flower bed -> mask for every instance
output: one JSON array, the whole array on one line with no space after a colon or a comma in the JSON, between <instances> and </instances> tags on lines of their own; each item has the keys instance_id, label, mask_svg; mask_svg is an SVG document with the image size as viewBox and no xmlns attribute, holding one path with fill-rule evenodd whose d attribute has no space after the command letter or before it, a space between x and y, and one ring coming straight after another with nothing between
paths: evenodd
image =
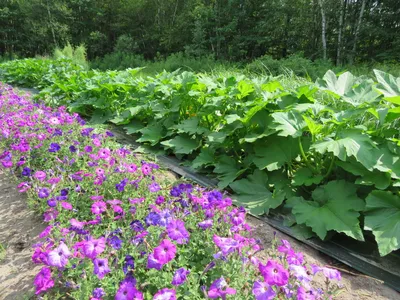
<instances>
[{"instance_id":1,"label":"flower bed","mask_svg":"<svg viewBox=\"0 0 400 300\"><path fill-rule=\"evenodd\" d=\"M19 96L8 86L0 85L0 135L1 165L18 178L20 192L27 193L30 204L41 213L48 226L39 236L44 241L34 246L33 262L44 266L35 278L36 294L52 300L63 294L72 299L217 299L330 299L339 291L340 272L329 268L306 265L302 253L296 253L286 240L278 246L268 250L268 257L264 257L261 245L246 222L244 208L232 207L232 200L216 190L211 191L185 182L171 184L157 164L138 157L127 148L115 143L112 132L88 127L78 114L68 114L63 106L55 110L40 104L32 103L28 97ZM325 289L316 288L312 278L319 273L326 277Z\"/></svg>"}]
</instances>

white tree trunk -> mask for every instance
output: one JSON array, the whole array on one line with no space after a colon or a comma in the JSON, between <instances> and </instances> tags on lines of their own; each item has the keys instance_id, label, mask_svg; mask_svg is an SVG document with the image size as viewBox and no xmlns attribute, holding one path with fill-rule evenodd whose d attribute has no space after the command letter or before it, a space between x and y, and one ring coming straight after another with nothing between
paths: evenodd
<instances>
[{"instance_id":1,"label":"white tree trunk","mask_svg":"<svg viewBox=\"0 0 400 300\"><path fill-rule=\"evenodd\" d=\"M320 4L321 16L322 34L322 40L323 54L323 58L324 60L327 59L327 51L326 32L326 20L325 11L323 5L323 0L318 0L319 6Z\"/></svg>"},{"instance_id":2,"label":"white tree trunk","mask_svg":"<svg viewBox=\"0 0 400 300\"><path fill-rule=\"evenodd\" d=\"M341 54L342 40L343 24L344 16L344 12L347 0L338 0L341 2L340 5L340 13L339 22L338 33L337 50L336 61L336 65L340 65L341 63Z\"/></svg>"}]
</instances>

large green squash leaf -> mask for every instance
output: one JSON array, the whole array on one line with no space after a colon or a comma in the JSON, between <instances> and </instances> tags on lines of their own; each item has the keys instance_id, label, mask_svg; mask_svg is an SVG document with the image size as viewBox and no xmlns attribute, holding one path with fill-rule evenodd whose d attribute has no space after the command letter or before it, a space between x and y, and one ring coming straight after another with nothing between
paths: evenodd
<instances>
[{"instance_id":1,"label":"large green squash leaf","mask_svg":"<svg viewBox=\"0 0 400 300\"><path fill-rule=\"evenodd\" d=\"M209 148L202 148L200 153L193 161L191 165L194 169L196 169L200 167L214 164L215 160L215 155L214 157L215 151Z\"/></svg>"},{"instance_id":2,"label":"large green squash leaf","mask_svg":"<svg viewBox=\"0 0 400 300\"><path fill-rule=\"evenodd\" d=\"M366 168L369 170L372 170L376 163L376 158L373 151L371 151L375 149L375 145L368 135L366 135L357 130L346 130L341 133L336 140L330 138L323 141L317 142L310 147L319 153L324 154L327 152L331 152L342 161L346 161L346 158L352 156Z\"/></svg>"},{"instance_id":3,"label":"large green squash leaf","mask_svg":"<svg viewBox=\"0 0 400 300\"><path fill-rule=\"evenodd\" d=\"M139 130L142 134L142 136L136 141L140 142L150 142L151 145L156 145L164 135L164 129L162 125L156 123L152 124L151 124L144 128Z\"/></svg>"},{"instance_id":4,"label":"large green squash leaf","mask_svg":"<svg viewBox=\"0 0 400 300\"><path fill-rule=\"evenodd\" d=\"M337 95L342 96L344 95L352 89L352 87L355 83L355 79L353 75L349 72L346 72L337 77L335 73L333 71L329 70L329 72L328 70L321 81L320 79L317 83L320 87L320 88L328 90L332 92Z\"/></svg>"},{"instance_id":5,"label":"large green squash leaf","mask_svg":"<svg viewBox=\"0 0 400 300\"><path fill-rule=\"evenodd\" d=\"M252 213L259 215L261 215L269 212L269 210L277 207L283 203L284 197L276 197L272 194L268 188L268 176L266 173L259 170L255 170L253 174L248 176L247 178L236 181L230 184L230 186L237 195L236 196L238 203L239 204L249 208Z\"/></svg>"},{"instance_id":6,"label":"large green squash leaf","mask_svg":"<svg viewBox=\"0 0 400 300\"><path fill-rule=\"evenodd\" d=\"M298 112L294 111L290 111L288 112L277 112L272 114L274 121L270 126L270 128L275 129L278 133L278 135L288 137L286 136L291 136L295 138L301 136L303 132L304 127L306 127L306 124L302 117Z\"/></svg>"},{"instance_id":7,"label":"large green squash leaf","mask_svg":"<svg viewBox=\"0 0 400 300\"><path fill-rule=\"evenodd\" d=\"M364 229L371 230L374 235L377 242L380 255L384 256L400 248L400 197L392 194L392 193L384 191L379 191L375 190L370 193L366 199L365 224Z\"/></svg>"},{"instance_id":8,"label":"large green squash leaf","mask_svg":"<svg viewBox=\"0 0 400 300\"><path fill-rule=\"evenodd\" d=\"M325 238L328 231L332 230L343 233L355 239L363 241L364 239L359 223L359 211L362 211L365 205L363 200L359 199L356 193L356 187L350 183L342 180L340 181L332 181L327 184L316 189L312 194L313 201L307 201L301 197L294 197L288 200L288 204L292 207L292 211L298 224L305 224L310 227L321 239Z\"/></svg>"},{"instance_id":9,"label":"large green squash leaf","mask_svg":"<svg viewBox=\"0 0 400 300\"><path fill-rule=\"evenodd\" d=\"M378 81L378 85L376 86L377 90L383 94L385 98L384 99L395 104L400 105L400 77L396 78L390 74L378 70L374 70L374 72Z\"/></svg>"},{"instance_id":10,"label":"large green squash leaf","mask_svg":"<svg viewBox=\"0 0 400 300\"><path fill-rule=\"evenodd\" d=\"M256 156L253 161L256 166L261 170L266 168L269 171L277 170L287 163L291 161L295 158L300 154L299 146L297 140L289 137L288 138L280 137L275 135L270 137L265 141L256 144L254 149Z\"/></svg>"},{"instance_id":11,"label":"large green squash leaf","mask_svg":"<svg viewBox=\"0 0 400 300\"><path fill-rule=\"evenodd\" d=\"M218 184L219 189L220 188L224 188L226 187L245 171L245 169L241 169L237 166L237 162L232 158L227 156L222 156L219 160L215 165L215 167L214 172L218 174L217 178L220 180Z\"/></svg>"},{"instance_id":12,"label":"large green squash leaf","mask_svg":"<svg viewBox=\"0 0 400 300\"><path fill-rule=\"evenodd\" d=\"M190 138L190 136L186 135L179 135L181 136L177 136L172 139L161 142L161 144L167 147L167 148L171 148L175 150L173 151L178 154L189 154L191 153L200 146L200 144L198 140Z\"/></svg>"}]
</instances>

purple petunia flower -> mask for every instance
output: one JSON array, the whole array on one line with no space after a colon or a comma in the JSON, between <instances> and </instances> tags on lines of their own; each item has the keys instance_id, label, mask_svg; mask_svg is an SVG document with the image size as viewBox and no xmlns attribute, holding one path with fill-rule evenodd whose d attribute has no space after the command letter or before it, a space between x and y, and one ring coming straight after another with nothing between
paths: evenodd
<instances>
[{"instance_id":1,"label":"purple petunia flower","mask_svg":"<svg viewBox=\"0 0 400 300\"><path fill-rule=\"evenodd\" d=\"M121 249L122 245L122 240L115 235L112 235L112 236L108 238L108 242L113 248L117 250Z\"/></svg>"},{"instance_id":2,"label":"purple petunia flower","mask_svg":"<svg viewBox=\"0 0 400 300\"><path fill-rule=\"evenodd\" d=\"M150 212L148 216L146 216L145 221L146 225L149 226L155 226L159 225L160 219L160 215L158 213L154 212Z\"/></svg>"},{"instance_id":3,"label":"purple petunia flower","mask_svg":"<svg viewBox=\"0 0 400 300\"><path fill-rule=\"evenodd\" d=\"M143 296L141 292L137 291L135 287L133 282L124 280L120 285L118 290L115 296L115 300L142 300Z\"/></svg>"},{"instance_id":4,"label":"purple petunia flower","mask_svg":"<svg viewBox=\"0 0 400 300\"><path fill-rule=\"evenodd\" d=\"M154 295L153 300L176 300L176 291L172 289L165 288L159 291Z\"/></svg>"},{"instance_id":5,"label":"purple petunia flower","mask_svg":"<svg viewBox=\"0 0 400 300\"><path fill-rule=\"evenodd\" d=\"M172 285L176 285L177 286L181 285L186 281L187 277L190 273L190 271L184 268L179 268L174 274L172 282Z\"/></svg>"},{"instance_id":6,"label":"purple petunia flower","mask_svg":"<svg viewBox=\"0 0 400 300\"><path fill-rule=\"evenodd\" d=\"M48 206L53 207L55 207L57 205L57 201L53 198L52 198L48 200L47 201Z\"/></svg>"},{"instance_id":7,"label":"purple petunia flower","mask_svg":"<svg viewBox=\"0 0 400 300\"><path fill-rule=\"evenodd\" d=\"M231 238L225 238L214 235L213 238L214 242L221 250L223 255L228 255L228 254L233 252L237 249L239 248L240 244L239 242Z\"/></svg>"},{"instance_id":8,"label":"purple petunia flower","mask_svg":"<svg viewBox=\"0 0 400 300\"><path fill-rule=\"evenodd\" d=\"M254 295L256 300L270 300L275 299L276 294L272 287L267 284L267 283L259 281L255 281L253 285L253 287L252 291Z\"/></svg>"},{"instance_id":9,"label":"purple petunia flower","mask_svg":"<svg viewBox=\"0 0 400 300\"><path fill-rule=\"evenodd\" d=\"M41 293L46 291L54 286L54 282L51 278L51 269L47 267L43 267L37 275L35 276L34 283L36 290L35 294L37 295Z\"/></svg>"},{"instance_id":10,"label":"purple petunia flower","mask_svg":"<svg viewBox=\"0 0 400 300\"><path fill-rule=\"evenodd\" d=\"M38 193L38 197L44 199L44 198L48 198L50 194L50 193L49 189L45 188L41 188Z\"/></svg>"},{"instance_id":11,"label":"purple petunia flower","mask_svg":"<svg viewBox=\"0 0 400 300\"><path fill-rule=\"evenodd\" d=\"M105 244L105 239L106 238L102 237L98 239L93 239L93 238L88 241L85 242L83 246L83 251L86 256L92 259L94 259L100 254L104 251L106 245Z\"/></svg>"},{"instance_id":12,"label":"purple petunia flower","mask_svg":"<svg viewBox=\"0 0 400 300\"><path fill-rule=\"evenodd\" d=\"M97 298L101 298L106 295L103 289L104 288L95 288L92 293L93 297Z\"/></svg>"},{"instance_id":13,"label":"purple petunia flower","mask_svg":"<svg viewBox=\"0 0 400 300\"><path fill-rule=\"evenodd\" d=\"M262 264L259 265L259 269L266 282L270 285L274 285L281 286L287 284L289 277L289 272L280 264L275 261L271 260L269 260L266 265L262 265Z\"/></svg>"},{"instance_id":14,"label":"purple petunia flower","mask_svg":"<svg viewBox=\"0 0 400 300\"><path fill-rule=\"evenodd\" d=\"M31 170L29 167L24 167L22 172L21 175L24 176L31 176L32 171Z\"/></svg>"},{"instance_id":15,"label":"purple petunia flower","mask_svg":"<svg viewBox=\"0 0 400 300\"><path fill-rule=\"evenodd\" d=\"M209 219L205 220L201 222L198 223L198 226L204 230L212 227L213 225L213 221L212 219Z\"/></svg>"},{"instance_id":16,"label":"purple petunia flower","mask_svg":"<svg viewBox=\"0 0 400 300\"><path fill-rule=\"evenodd\" d=\"M150 192L156 192L160 190L161 190L161 188L159 184L155 182L152 182L148 187Z\"/></svg>"},{"instance_id":17,"label":"purple petunia flower","mask_svg":"<svg viewBox=\"0 0 400 300\"><path fill-rule=\"evenodd\" d=\"M162 226L166 226L171 222L172 218L172 216L170 210L166 209L159 213L160 218L159 225Z\"/></svg>"},{"instance_id":18,"label":"purple petunia flower","mask_svg":"<svg viewBox=\"0 0 400 300\"><path fill-rule=\"evenodd\" d=\"M134 258L130 255L126 255L125 257L125 261L123 266L123 270L124 274L125 274L129 273L127 272L134 269Z\"/></svg>"},{"instance_id":19,"label":"purple petunia flower","mask_svg":"<svg viewBox=\"0 0 400 300\"><path fill-rule=\"evenodd\" d=\"M107 258L101 259L99 258L97 258L93 260L94 268L94 273L99 279L103 279L105 275L109 273L110 271L109 267L108 266L108 262Z\"/></svg>"},{"instance_id":20,"label":"purple petunia flower","mask_svg":"<svg viewBox=\"0 0 400 300\"><path fill-rule=\"evenodd\" d=\"M144 230L144 227L142 223L138 220L135 220L130 223L130 225L131 229L137 232L140 232Z\"/></svg>"},{"instance_id":21,"label":"purple petunia flower","mask_svg":"<svg viewBox=\"0 0 400 300\"><path fill-rule=\"evenodd\" d=\"M110 149L106 148L101 148L100 150L99 148L98 154L99 158L106 159L110 157Z\"/></svg>"},{"instance_id":22,"label":"purple petunia flower","mask_svg":"<svg viewBox=\"0 0 400 300\"><path fill-rule=\"evenodd\" d=\"M225 299L226 299L226 295L232 295L236 294L236 290L230 287L229 287L224 278L225 277L220 277L220 278L216 280L212 283L208 292L208 297L212 299L220 298Z\"/></svg>"},{"instance_id":23,"label":"purple petunia flower","mask_svg":"<svg viewBox=\"0 0 400 300\"><path fill-rule=\"evenodd\" d=\"M68 258L71 254L67 246L63 243L61 243L56 249L48 253L48 263L50 266L54 266L60 268L61 268L65 267L68 262Z\"/></svg>"},{"instance_id":24,"label":"purple petunia flower","mask_svg":"<svg viewBox=\"0 0 400 300\"><path fill-rule=\"evenodd\" d=\"M186 229L185 227L185 223L181 220L173 220L167 225L167 229L168 237L175 241L179 244L184 244L188 243L189 239L189 233Z\"/></svg>"},{"instance_id":25,"label":"purple petunia flower","mask_svg":"<svg viewBox=\"0 0 400 300\"><path fill-rule=\"evenodd\" d=\"M48 152L52 152L53 153L58 152L61 148L59 144L55 143L51 143L49 147Z\"/></svg>"}]
</instances>

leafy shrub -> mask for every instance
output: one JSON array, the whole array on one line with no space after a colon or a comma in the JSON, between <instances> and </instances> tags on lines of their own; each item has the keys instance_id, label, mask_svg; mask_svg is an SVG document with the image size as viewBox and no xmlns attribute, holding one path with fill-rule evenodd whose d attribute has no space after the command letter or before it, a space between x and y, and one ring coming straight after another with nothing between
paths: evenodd
<instances>
[{"instance_id":1,"label":"leafy shrub","mask_svg":"<svg viewBox=\"0 0 400 300\"><path fill-rule=\"evenodd\" d=\"M158 165L137 157L131 150L116 143L111 132L84 126L84 121L76 114L68 114L63 106L53 110L41 104L34 104L24 97L15 95L11 88L1 85L0 110L4 118L0 119L0 128L2 135L0 161L2 166L18 178L20 191L28 194L31 205L43 214L44 220L49 226L38 236L44 240L36 245L32 258L33 262L43 266L35 278L36 294L43 295L47 299L55 299L66 295L73 299L151 299L160 300L217 298L226 299L306 299L310 294L315 299L332 299L339 290L337 282L342 277L337 270L313 265L306 265L302 253L295 252L286 240L277 247L275 242L267 258L258 255L262 248L246 221L244 208L232 208L232 200L216 190L211 191L185 182L173 185L164 178ZM326 285L323 289L317 288L312 280L319 273L326 278Z\"/></svg>"},{"instance_id":2,"label":"leafy shrub","mask_svg":"<svg viewBox=\"0 0 400 300\"><path fill-rule=\"evenodd\" d=\"M69 59L74 63L80 65L86 69L88 68L88 64L86 56L86 48L84 44L80 45L75 48L72 47L70 43L66 43L68 44L62 49L58 48L55 48L53 55L54 59Z\"/></svg>"}]
</instances>

